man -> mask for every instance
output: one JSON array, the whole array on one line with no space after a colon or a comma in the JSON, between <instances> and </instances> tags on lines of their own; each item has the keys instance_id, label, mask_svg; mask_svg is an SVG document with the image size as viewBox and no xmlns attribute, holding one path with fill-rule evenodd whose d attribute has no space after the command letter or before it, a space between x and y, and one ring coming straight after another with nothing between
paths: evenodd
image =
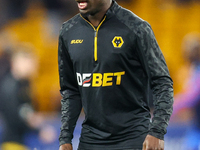
<instances>
[{"instance_id":1,"label":"man","mask_svg":"<svg viewBox=\"0 0 200 150\"><path fill-rule=\"evenodd\" d=\"M172 82L164 58L156 41L150 25L128 10L121 7L113 0L76 0L80 11L80 13L68 21L63 24L59 38L59 71L61 91L62 98L61 102L62 106L62 124L60 136L60 150L72 150L71 142L75 125L82 108L85 114L85 119L82 125L82 131L78 150L164 150L164 136L172 110L173 98L173 91ZM148 103L149 94L151 89L153 90L154 102L155 106L154 117L151 124Z\"/></svg>"},{"instance_id":2,"label":"man","mask_svg":"<svg viewBox=\"0 0 200 150\"><path fill-rule=\"evenodd\" d=\"M28 47L24 46L19 46L15 51L13 50L7 62L10 62L10 66L6 68L9 68L6 73L2 77L0 87L0 112L2 116L3 120L5 124L3 132L2 142L0 150L11 150L9 149L18 150L28 150L24 143L24 135L29 131L33 130L37 130L38 117L32 107L31 101L32 101L31 97L30 88L30 79L36 72L36 59L33 53L29 49Z\"/></svg>"},{"instance_id":3,"label":"man","mask_svg":"<svg viewBox=\"0 0 200 150\"><path fill-rule=\"evenodd\" d=\"M185 61L187 65L182 66L178 73L183 74L183 72L187 72L186 76L180 77L179 77L184 84L183 85L182 91L174 96L175 101L173 106L174 110L171 119L172 123L174 121L180 123L178 124L185 122L191 122L192 124L191 128L189 132L186 132L185 139L184 148L187 149L199 149L200 137L200 33L196 32L191 32L193 33L188 33L183 39L182 45L183 55L185 59ZM185 117L180 117L183 116Z\"/></svg>"}]
</instances>

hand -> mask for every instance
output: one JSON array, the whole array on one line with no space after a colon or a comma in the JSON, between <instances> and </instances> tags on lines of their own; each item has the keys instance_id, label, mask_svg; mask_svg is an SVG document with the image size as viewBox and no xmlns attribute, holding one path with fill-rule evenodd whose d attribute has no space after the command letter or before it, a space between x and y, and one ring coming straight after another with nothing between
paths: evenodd
<instances>
[{"instance_id":1,"label":"hand","mask_svg":"<svg viewBox=\"0 0 200 150\"><path fill-rule=\"evenodd\" d=\"M59 150L73 150L72 145L68 143L66 144L64 144L60 146Z\"/></svg>"},{"instance_id":2,"label":"hand","mask_svg":"<svg viewBox=\"0 0 200 150\"><path fill-rule=\"evenodd\" d=\"M149 135L146 135L148 136L146 137L144 142L143 143L143 149L141 150L164 150L164 141L157 138L153 136Z\"/></svg>"}]
</instances>

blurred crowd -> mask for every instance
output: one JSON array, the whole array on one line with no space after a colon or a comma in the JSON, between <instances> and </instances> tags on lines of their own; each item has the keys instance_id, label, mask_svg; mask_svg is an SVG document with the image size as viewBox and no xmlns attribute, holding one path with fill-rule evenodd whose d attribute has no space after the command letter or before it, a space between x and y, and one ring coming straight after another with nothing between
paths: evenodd
<instances>
[{"instance_id":1,"label":"blurred crowd","mask_svg":"<svg viewBox=\"0 0 200 150\"><path fill-rule=\"evenodd\" d=\"M44 8L48 10L50 14L57 15L56 17L62 17L67 19L67 18L72 16L78 12L75 2L74 1L76 0L0 0L0 23L0 27L4 25L8 22L13 19L17 19L18 18L23 17L27 10L28 8L29 10L30 5L38 3L37 4L43 5ZM200 0L168 0L171 1L174 3L183 4L187 4L191 2L197 2ZM117 0L118 2L122 2L122 1L126 3L134 3L139 0ZM156 0L161 2L164 0Z\"/></svg>"},{"instance_id":2,"label":"blurred crowd","mask_svg":"<svg viewBox=\"0 0 200 150\"><path fill-rule=\"evenodd\" d=\"M4 123L6 128L3 140L7 141L11 140L23 144L22 137L27 130L33 130L41 135L42 139L47 141L55 140L55 136L53 128L43 130L46 115L40 113L43 112L48 112L48 116L52 116L52 112L60 113L60 99L57 60L57 44L59 31L62 23L78 13L78 9L75 0L0 0L0 114L0 118L4 118ZM167 62L174 84L175 99L174 108L174 112L171 120L171 124L193 124L196 133L200 133L200 40L200 0L117 0L121 5L131 10L139 16L151 24ZM200 145L200 137L195 135L196 143ZM53 136L46 137L46 130ZM13 130L13 125L18 127Z\"/></svg>"},{"instance_id":3,"label":"blurred crowd","mask_svg":"<svg viewBox=\"0 0 200 150\"><path fill-rule=\"evenodd\" d=\"M73 8L75 8L75 3L70 2L72 1L62 0L55 0L57 1L51 0L0 0L1 5L0 6L0 21L1 19L0 26L6 25L4 24L8 23L11 20L19 18L24 16L27 10L28 8L29 10L30 5L36 5L34 4L40 5L44 5L42 6L50 12L48 13L54 13L54 16L56 13L59 17L63 17L62 16L66 18L69 16L74 15L77 11L78 10ZM64 14L66 15L63 15Z\"/></svg>"}]
</instances>

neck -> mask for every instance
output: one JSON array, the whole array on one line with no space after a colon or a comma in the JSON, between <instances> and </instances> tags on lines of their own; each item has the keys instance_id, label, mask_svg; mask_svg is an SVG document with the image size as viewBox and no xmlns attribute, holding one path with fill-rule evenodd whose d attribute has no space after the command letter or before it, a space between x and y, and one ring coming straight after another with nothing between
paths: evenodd
<instances>
[{"instance_id":1,"label":"neck","mask_svg":"<svg viewBox=\"0 0 200 150\"><path fill-rule=\"evenodd\" d=\"M102 19L106 13L107 11L110 7L112 3L112 0L109 1L109 2L105 4L103 8L98 12L93 15L89 15L88 18L91 23L95 26L98 26L100 23Z\"/></svg>"}]
</instances>

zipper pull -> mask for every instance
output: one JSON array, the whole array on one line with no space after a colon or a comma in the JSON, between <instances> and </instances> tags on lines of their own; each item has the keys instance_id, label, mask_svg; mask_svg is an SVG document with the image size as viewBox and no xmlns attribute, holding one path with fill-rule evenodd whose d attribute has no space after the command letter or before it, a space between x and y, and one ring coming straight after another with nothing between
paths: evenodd
<instances>
[{"instance_id":1,"label":"zipper pull","mask_svg":"<svg viewBox=\"0 0 200 150\"><path fill-rule=\"evenodd\" d=\"M94 37L97 37L97 30L95 28L94 32L95 30L94 34Z\"/></svg>"}]
</instances>

